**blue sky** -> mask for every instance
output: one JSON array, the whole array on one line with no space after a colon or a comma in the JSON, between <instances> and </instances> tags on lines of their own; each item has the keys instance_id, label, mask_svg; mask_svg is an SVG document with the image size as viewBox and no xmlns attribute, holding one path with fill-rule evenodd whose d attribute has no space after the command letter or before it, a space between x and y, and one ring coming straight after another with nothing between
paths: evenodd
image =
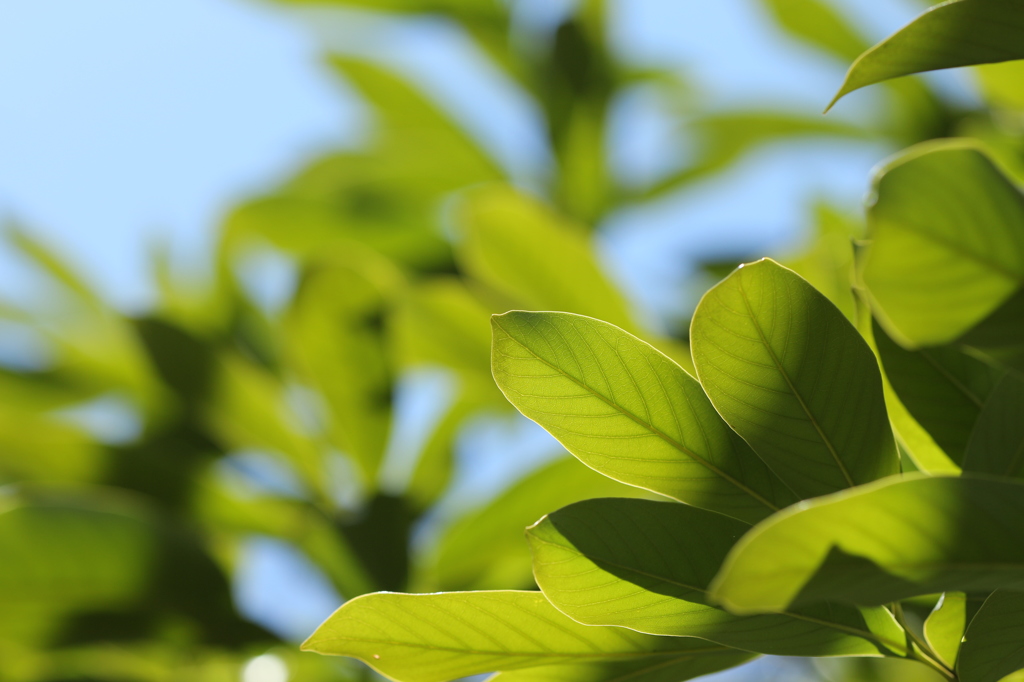
<instances>
[{"instance_id":1,"label":"blue sky","mask_svg":"<svg viewBox=\"0 0 1024 682\"><path fill-rule=\"evenodd\" d=\"M545 160L533 105L473 56L474 47L456 31L434 20L395 26L352 13L332 18L322 11L286 12L276 6L248 0L61 0L1 1L0 15L0 217L21 222L69 257L106 296L128 310L144 307L153 293L146 275L149 250L159 241L167 242L183 263L197 260L207 251L220 214L233 202L273 184L327 145L353 143L366 119L361 109L321 64L323 48L373 54L410 74L453 111L510 171L525 176ZM806 198L825 195L854 211L866 187L868 171L888 150L861 146L812 143L758 152L726 174L661 203L617 216L602 233L601 252L610 271L655 318L680 308L679 286L688 258L733 244L752 244L766 252L797 240L806 225ZM612 39L619 52L638 65L672 65L722 107L760 100L816 116L839 84L846 66L784 41L766 20L756 0L621 0L613 6ZM298 638L338 600L321 578L269 540L255 542L236 592L251 614ZM612 136L617 160L635 173L649 172L665 162L665 120L641 100L632 103ZM910 19L918 5L908 0L850 0L844 3L871 38L878 38ZM0 245L0 297L32 295L32 281ZM521 21L549 21L561 4L552 0L521 0ZM874 94L852 96L834 115L854 118L870 113ZM275 591L291 585L287 601Z\"/></svg>"}]
</instances>

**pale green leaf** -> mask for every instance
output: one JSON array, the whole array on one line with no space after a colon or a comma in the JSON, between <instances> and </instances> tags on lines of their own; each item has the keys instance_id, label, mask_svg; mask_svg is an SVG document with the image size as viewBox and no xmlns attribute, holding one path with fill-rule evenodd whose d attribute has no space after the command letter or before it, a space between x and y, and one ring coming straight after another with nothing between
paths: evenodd
<instances>
[{"instance_id":1,"label":"pale green leaf","mask_svg":"<svg viewBox=\"0 0 1024 682\"><path fill-rule=\"evenodd\" d=\"M457 258L468 274L507 297L518 307L533 310L556 310L592 316L631 330L634 325L626 300L602 271L587 233L578 225L555 213L545 205L503 186L489 186L472 191L462 201L458 214L461 241L457 245Z\"/></svg>"},{"instance_id":2,"label":"pale green leaf","mask_svg":"<svg viewBox=\"0 0 1024 682\"><path fill-rule=\"evenodd\" d=\"M966 631L957 664L957 672L962 682L997 682L1007 675L1024 668L1024 648L1021 644L1024 639L1024 593L999 590L991 594L971 621Z\"/></svg>"},{"instance_id":3,"label":"pale green leaf","mask_svg":"<svg viewBox=\"0 0 1024 682\"><path fill-rule=\"evenodd\" d=\"M989 479L941 477L896 477L804 503L758 524L735 546L711 586L711 597L736 613L768 612L826 600L866 605L886 603L917 595L948 591L978 592L1001 588L1024 590L1024 548L1018 539L1024 536L1024 483Z\"/></svg>"},{"instance_id":4,"label":"pale green leaf","mask_svg":"<svg viewBox=\"0 0 1024 682\"><path fill-rule=\"evenodd\" d=\"M999 382L989 396L978 418L969 442L964 460L964 470L1009 477L1021 477L1024 472L1024 398L1024 381L1012 374L1007 374Z\"/></svg>"},{"instance_id":5,"label":"pale green leaf","mask_svg":"<svg viewBox=\"0 0 1024 682\"><path fill-rule=\"evenodd\" d=\"M884 404L880 372L872 351L840 311L798 275L768 259L742 266L703 296L691 322L691 343L697 374L712 403L725 420L799 497L813 497L864 483L899 471L899 460Z\"/></svg>"},{"instance_id":6,"label":"pale green leaf","mask_svg":"<svg viewBox=\"0 0 1024 682\"><path fill-rule=\"evenodd\" d=\"M907 348L944 344L956 340L1003 304L1024 282L1024 197L975 144L964 140L928 142L914 147L883 166L874 179L873 200L868 210L869 238L860 267L877 318L891 337Z\"/></svg>"},{"instance_id":7,"label":"pale green leaf","mask_svg":"<svg viewBox=\"0 0 1024 682\"><path fill-rule=\"evenodd\" d=\"M612 625L657 635L700 637L724 645L760 653L797 656L878 655L891 651L906 653L905 637L897 625L895 635L879 641L857 608L832 604L785 614L735 616L708 603L706 589L731 547L750 527L742 522L714 513L679 504L639 500L603 499L577 503L549 515L528 530L537 582L553 605L577 621L589 625Z\"/></svg>"},{"instance_id":8,"label":"pale green leaf","mask_svg":"<svg viewBox=\"0 0 1024 682\"><path fill-rule=\"evenodd\" d=\"M619 628L594 628L578 624L554 609L539 592L498 591L424 594L377 593L350 600L323 623L303 645L303 650L359 658L377 671L400 682L442 682L480 673L567 664L595 664L645 660L671 661L681 654L719 656L731 650L699 639L654 637Z\"/></svg>"},{"instance_id":9,"label":"pale green leaf","mask_svg":"<svg viewBox=\"0 0 1024 682\"><path fill-rule=\"evenodd\" d=\"M614 479L751 522L758 520L797 500L720 418L696 381L658 350L610 324L582 316L559 313L513 312L493 317L492 365L496 382L509 400L525 415L540 424L585 464Z\"/></svg>"},{"instance_id":10,"label":"pale green leaf","mask_svg":"<svg viewBox=\"0 0 1024 682\"><path fill-rule=\"evenodd\" d=\"M961 592L946 592L942 596L932 612L924 622L924 634L933 651L938 654L942 663L951 668L955 665L958 653L967 624L967 602L966 595Z\"/></svg>"},{"instance_id":11,"label":"pale green leaf","mask_svg":"<svg viewBox=\"0 0 1024 682\"><path fill-rule=\"evenodd\" d=\"M899 31L861 55L851 67L842 86L830 106L846 94L860 88L889 79L921 72L987 63L1024 59L1024 15L1018 0L949 0L931 8Z\"/></svg>"},{"instance_id":12,"label":"pale green leaf","mask_svg":"<svg viewBox=\"0 0 1024 682\"><path fill-rule=\"evenodd\" d=\"M792 35L827 52L844 59L852 59L858 56L867 46L866 42L842 15L826 0L763 0L763 4L779 25Z\"/></svg>"}]
</instances>

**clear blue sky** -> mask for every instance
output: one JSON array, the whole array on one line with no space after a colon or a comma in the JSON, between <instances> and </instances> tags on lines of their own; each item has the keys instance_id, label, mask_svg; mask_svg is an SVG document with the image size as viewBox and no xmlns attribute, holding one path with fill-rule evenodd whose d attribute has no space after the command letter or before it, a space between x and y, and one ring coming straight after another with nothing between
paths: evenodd
<instances>
[{"instance_id":1,"label":"clear blue sky","mask_svg":"<svg viewBox=\"0 0 1024 682\"><path fill-rule=\"evenodd\" d=\"M387 27L353 15L331 22L320 12L287 13L272 5L242 0L0 0L0 215L25 223L66 255L110 298L127 309L143 307L151 294L146 253L156 240L166 240L185 261L203 255L221 212L233 202L284 177L324 145L354 140L362 120L360 110L320 64L322 48L375 53L409 72L458 115L513 172L524 173L544 160L530 104L479 62L465 58L473 49L460 35L435 21ZM866 186L867 172L885 150L814 144L757 154L727 174L662 204L622 216L607 230L601 246L609 268L647 308L662 313L678 308L677 287L688 257L732 240L770 250L796 238L804 227L806 198L822 194L854 207ZM817 115L840 81L845 66L784 42L764 18L755 0L620 0L612 17L616 48L638 64L675 64L722 106L758 100ZM271 541L256 541L238 585L239 598L250 613L295 638L306 632L338 599L321 580ZM617 160L638 173L664 164L664 121L638 100L613 136ZM916 5L909 0L844 2L871 37L879 37L912 17ZM0 296L30 293L31 281L0 246ZM523 0L523 21L543 21L557 3L552 0ZM837 115L856 116L870 106L871 95L851 99Z\"/></svg>"}]
</instances>

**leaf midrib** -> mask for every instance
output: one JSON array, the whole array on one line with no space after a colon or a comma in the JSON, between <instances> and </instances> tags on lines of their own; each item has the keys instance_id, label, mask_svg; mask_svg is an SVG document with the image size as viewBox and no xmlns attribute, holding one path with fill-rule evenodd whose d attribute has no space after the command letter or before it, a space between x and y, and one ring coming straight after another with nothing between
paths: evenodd
<instances>
[{"instance_id":1,"label":"leaf midrib","mask_svg":"<svg viewBox=\"0 0 1024 682\"><path fill-rule=\"evenodd\" d=\"M592 395L657 436L670 445L730 483L773 511L779 511L779 508L757 493L697 454L678 441L617 403L606 397L582 381L540 356L532 349L516 338L496 320L495 325L504 332L506 336L532 355L534 358L587 391Z\"/></svg>"},{"instance_id":2,"label":"leaf midrib","mask_svg":"<svg viewBox=\"0 0 1024 682\"><path fill-rule=\"evenodd\" d=\"M738 288L753 325L770 357L789 388L791 393L796 399L836 463L851 489L856 485L832 444L792 381L789 375L776 355L774 349L768 341L754 312L741 279Z\"/></svg>"},{"instance_id":3,"label":"leaf midrib","mask_svg":"<svg viewBox=\"0 0 1024 682\"><path fill-rule=\"evenodd\" d=\"M569 546L543 539L533 535L536 540L545 544L569 550L578 556L595 563L600 562L610 566L660 581L670 585L692 590L706 595L709 590L690 585L656 574L651 573L606 559L594 557L583 553L573 546ZM901 642L894 642L870 632L804 615L784 611L758 615L780 615L812 623L843 632L882 644L888 647L893 646L898 649L905 645ZM725 613L739 619L757 616L739 616L723 611ZM710 609L717 609L713 605L701 604ZM672 597L681 601L687 601L677 597Z\"/></svg>"}]
</instances>

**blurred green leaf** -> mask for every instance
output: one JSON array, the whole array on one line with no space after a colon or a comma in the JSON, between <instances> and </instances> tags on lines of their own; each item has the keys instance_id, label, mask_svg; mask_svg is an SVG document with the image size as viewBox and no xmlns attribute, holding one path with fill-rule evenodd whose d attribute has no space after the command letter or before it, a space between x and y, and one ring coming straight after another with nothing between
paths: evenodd
<instances>
[{"instance_id":1,"label":"blurred green leaf","mask_svg":"<svg viewBox=\"0 0 1024 682\"><path fill-rule=\"evenodd\" d=\"M900 631L895 639L879 641L856 608L832 605L790 613L753 616L734 616L708 603L705 591L731 547L750 526L721 515L678 504L631 500L604 499L578 503L550 514L528 530L538 583L553 605L577 621L588 625L612 625L651 634L702 638L724 645L765 654L800 656L878 655L891 651L906 653L905 637Z\"/></svg>"},{"instance_id":2,"label":"blurred green leaf","mask_svg":"<svg viewBox=\"0 0 1024 682\"><path fill-rule=\"evenodd\" d=\"M1016 540L1024 534L1024 484L1006 480L944 477L894 478L828 496L794 507L759 524L734 547L711 587L711 597L736 614L774 611L827 600L865 605L887 603L911 596L946 591L972 592L1002 588L1024 589L1024 547Z\"/></svg>"},{"instance_id":3,"label":"blurred green leaf","mask_svg":"<svg viewBox=\"0 0 1024 682\"><path fill-rule=\"evenodd\" d=\"M712 403L730 426L742 437L792 491L801 497L813 497L874 480L899 471L899 460L885 409L879 370L870 348L837 308L799 276L767 258L741 267L702 297L691 323L691 342L697 374Z\"/></svg>"},{"instance_id":4,"label":"blurred green leaf","mask_svg":"<svg viewBox=\"0 0 1024 682\"><path fill-rule=\"evenodd\" d=\"M634 326L626 299L602 271L587 234L575 224L554 213L546 206L507 187L490 186L472 191L461 201L458 222L461 240L456 246L459 262L468 274L514 301L516 306L532 310L555 310L589 315L631 330Z\"/></svg>"},{"instance_id":5,"label":"blurred green leaf","mask_svg":"<svg viewBox=\"0 0 1024 682\"><path fill-rule=\"evenodd\" d=\"M867 48L867 42L831 4L824 0L763 0L763 3L779 25L792 35L826 52L843 59L853 59Z\"/></svg>"},{"instance_id":6,"label":"blurred green leaf","mask_svg":"<svg viewBox=\"0 0 1024 682\"><path fill-rule=\"evenodd\" d=\"M539 592L500 591L419 595L378 593L357 598L340 607L303 645L303 650L356 657L388 677L406 682L442 682L475 674L572 663L603 663L627 660L674 661L681 655L719 657L729 654L742 661L746 655L698 639L654 637L617 628L596 628L580 625L555 610Z\"/></svg>"},{"instance_id":7,"label":"blurred green leaf","mask_svg":"<svg viewBox=\"0 0 1024 682\"><path fill-rule=\"evenodd\" d=\"M846 94L860 88L889 79L920 72L986 63L1024 59L1024 13L1016 0L951 0L934 6L905 27L863 54L854 62L832 104Z\"/></svg>"},{"instance_id":8,"label":"blurred green leaf","mask_svg":"<svg viewBox=\"0 0 1024 682\"><path fill-rule=\"evenodd\" d=\"M860 268L878 320L893 339L907 348L947 343L956 339L998 308L1024 283L1024 196L971 140L951 140L920 144L887 163L875 176L872 202L868 209L869 235Z\"/></svg>"},{"instance_id":9,"label":"blurred green leaf","mask_svg":"<svg viewBox=\"0 0 1024 682\"><path fill-rule=\"evenodd\" d=\"M533 585L530 551L523 539L523 529L551 510L584 499L602 497L638 495L642 493L596 473L570 458L561 458L528 475L482 506L467 511L445 531L422 561L422 576L416 586L417 590L493 589L510 586L527 587Z\"/></svg>"},{"instance_id":10,"label":"blurred green leaf","mask_svg":"<svg viewBox=\"0 0 1024 682\"><path fill-rule=\"evenodd\" d=\"M605 322L571 314L512 312L492 318L494 340L492 360L496 382L510 401L525 415L544 427L585 464L617 480L748 521L756 521L797 500L719 417L697 382L671 360L641 340Z\"/></svg>"},{"instance_id":11,"label":"blurred green leaf","mask_svg":"<svg viewBox=\"0 0 1024 682\"><path fill-rule=\"evenodd\" d=\"M806 250L783 260L782 264L797 273L831 301L852 323L857 324L857 305L853 294L854 278L854 262L853 241L860 229L847 218L828 206L820 203L815 209L815 224L816 230ZM732 268L719 276L726 277Z\"/></svg>"}]
</instances>

